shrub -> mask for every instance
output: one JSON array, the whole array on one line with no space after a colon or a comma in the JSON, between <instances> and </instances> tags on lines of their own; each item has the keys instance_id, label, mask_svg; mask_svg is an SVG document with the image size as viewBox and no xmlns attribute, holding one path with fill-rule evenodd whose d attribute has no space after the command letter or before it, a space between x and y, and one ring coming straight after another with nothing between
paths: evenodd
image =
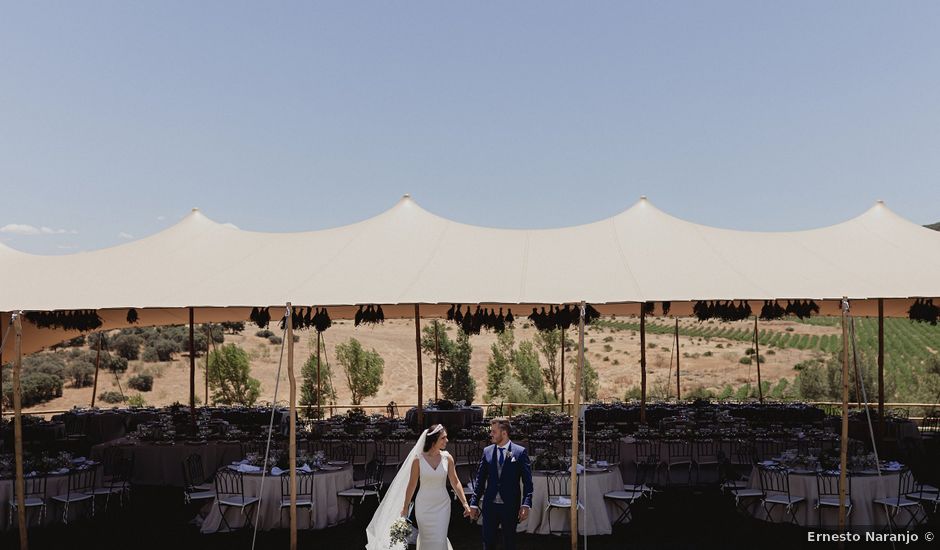
<instances>
[{"instance_id":1,"label":"shrub","mask_svg":"<svg viewBox=\"0 0 940 550\"><path fill-rule=\"evenodd\" d=\"M133 389L143 392L151 391L153 386L153 376L150 374L139 374L130 378L128 382L128 386Z\"/></svg>"},{"instance_id":2,"label":"shrub","mask_svg":"<svg viewBox=\"0 0 940 550\"><path fill-rule=\"evenodd\" d=\"M245 322L222 322L221 325L224 330L229 332L232 334L239 334L245 330Z\"/></svg>"},{"instance_id":3,"label":"shrub","mask_svg":"<svg viewBox=\"0 0 940 550\"><path fill-rule=\"evenodd\" d=\"M750 356L754 354L755 353L755 349L752 347L750 347L745 350L745 355Z\"/></svg>"},{"instance_id":4,"label":"shrub","mask_svg":"<svg viewBox=\"0 0 940 550\"><path fill-rule=\"evenodd\" d=\"M27 407L62 396L63 379L54 375L43 372L23 372L21 379L21 389L22 406ZM9 403L12 403L12 383L10 384L5 384L3 389L5 398Z\"/></svg>"},{"instance_id":5,"label":"shrub","mask_svg":"<svg viewBox=\"0 0 940 550\"><path fill-rule=\"evenodd\" d=\"M130 407L143 407L147 405L142 395L138 393L132 396L127 399L127 405Z\"/></svg>"},{"instance_id":6,"label":"shrub","mask_svg":"<svg viewBox=\"0 0 940 550\"><path fill-rule=\"evenodd\" d=\"M181 351L178 343L167 338L162 338L155 341L153 345L153 348L159 361L172 361L172 354Z\"/></svg>"},{"instance_id":7,"label":"shrub","mask_svg":"<svg viewBox=\"0 0 940 550\"><path fill-rule=\"evenodd\" d=\"M611 336L608 336L603 339L604 340L602 341L606 343L611 342L615 339Z\"/></svg>"},{"instance_id":8,"label":"shrub","mask_svg":"<svg viewBox=\"0 0 940 550\"><path fill-rule=\"evenodd\" d=\"M118 356L122 357L128 360L137 360L140 356L140 348L143 343L143 339L139 336L131 334L122 334L114 338L111 344L111 348L116 352Z\"/></svg>"},{"instance_id":9,"label":"shrub","mask_svg":"<svg viewBox=\"0 0 940 550\"><path fill-rule=\"evenodd\" d=\"M724 347L725 346L721 343L717 343L719 344L716 344L716 349L723 349Z\"/></svg>"},{"instance_id":10,"label":"shrub","mask_svg":"<svg viewBox=\"0 0 940 550\"><path fill-rule=\"evenodd\" d=\"M72 383L74 388L80 388L92 385L94 378L95 369L94 365L83 359L78 359L70 363L65 370Z\"/></svg>"},{"instance_id":11,"label":"shrub","mask_svg":"<svg viewBox=\"0 0 940 550\"><path fill-rule=\"evenodd\" d=\"M128 361L126 358L117 356L111 357L109 354L106 369L113 373L122 373L126 372L128 365ZM104 356L102 356L102 365L105 365Z\"/></svg>"},{"instance_id":12,"label":"shrub","mask_svg":"<svg viewBox=\"0 0 940 550\"><path fill-rule=\"evenodd\" d=\"M752 360L750 357L744 356L739 359L739 363L743 365L750 365L752 364Z\"/></svg>"},{"instance_id":13,"label":"shrub","mask_svg":"<svg viewBox=\"0 0 940 550\"><path fill-rule=\"evenodd\" d=\"M614 349L613 348L610 344L606 344L603 346L603 350L606 352L610 352Z\"/></svg>"},{"instance_id":14,"label":"shrub","mask_svg":"<svg viewBox=\"0 0 940 550\"><path fill-rule=\"evenodd\" d=\"M272 335L268 337L268 339L269 343L275 345L279 345L283 343L283 340L281 336L276 335Z\"/></svg>"},{"instance_id":15,"label":"shrub","mask_svg":"<svg viewBox=\"0 0 940 550\"><path fill-rule=\"evenodd\" d=\"M99 394L98 399L100 401L111 404L115 404L124 402L125 398L122 394L116 391L106 391Z\"/></svg>"},{"instance_id":16,"label":"shrub","mask_svg":"<svg viewBox=\"0 0 940 550\"><path fill-rule=\"evenodd\" d=\"M647 347L650 349L655 349L657 348L657 344L653 343L648 343Z\"/></svg>"},{"instance_id":17,"label":"shrub","mask_svg":"<svg viewBox=\"0 0 940 550\"><path fill-rule=\"evenodd\" d=\"M711 351L705 351L702 355L705 357L711 357L713 356L713 352Z\"/></svg>"},{"instance_id":18,"label":"shrub","mask_svg":"<svg viewBox=\"0 0 940 550\"><path fill-rule=\"evenodd\" d=\"M266 339L271 337L275 335L272 331L267 329L263 329L256 332L255 335L257 337Z\"/></svg>"}]
</instances>

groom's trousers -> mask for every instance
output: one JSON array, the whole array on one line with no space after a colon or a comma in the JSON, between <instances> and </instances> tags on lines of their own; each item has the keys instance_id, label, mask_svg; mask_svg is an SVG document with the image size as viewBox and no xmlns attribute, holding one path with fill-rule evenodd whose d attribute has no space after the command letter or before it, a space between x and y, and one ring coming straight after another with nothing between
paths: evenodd
<instances>
[{"instance_id":1,"label":"groom's trousers","mask_svg":"<svg viewBox=\"0 0 940 550\"><path fill-rule=\"evenodd\" d=\"M483 536L484 550L495 550L499 527L502 527L503 550L515 550L515 536L518 523L519 508L503 504L490 503L483 509Z\"/></svg>"}]
</instances>

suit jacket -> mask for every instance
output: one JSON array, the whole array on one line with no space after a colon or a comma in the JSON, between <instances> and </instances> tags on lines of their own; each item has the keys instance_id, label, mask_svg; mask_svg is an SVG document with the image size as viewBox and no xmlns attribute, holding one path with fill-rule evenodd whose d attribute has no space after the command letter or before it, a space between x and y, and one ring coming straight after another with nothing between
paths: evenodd
<instances>
[{"instance_id":1,"label":"suit jacket","mask_svg":"<svg viewBox=\"0 0 940 550\"><path fill-rule=\"evenodd\" d=\"M470 505L479 507L481 503L485 506L493 502L498 493L504 504L517 508L521 506L531 507L532 500L533 486L530 461L525 448L510 441L507 451L504 455L504 462L501 474L499 474L497 445L493 444L485 447L474 483L474 492L470 501Z\"/></svg>"}]
</instances>

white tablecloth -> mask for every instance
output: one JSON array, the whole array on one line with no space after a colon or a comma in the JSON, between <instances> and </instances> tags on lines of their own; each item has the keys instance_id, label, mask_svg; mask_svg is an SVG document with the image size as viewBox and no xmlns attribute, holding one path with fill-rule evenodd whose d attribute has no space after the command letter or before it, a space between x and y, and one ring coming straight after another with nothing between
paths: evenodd
<instances>
[{"instance_id":1,"label":"white tablecloth","mask_svg":"<svg viewBox=\"0 0 940 550\"><path fill-rule=\"evenodd\" d=\"M307 508L297 508L298 529L322 529L346 520L349 510L349 499L337 497L337 492L353 487L353 467L347 466L341 470L328 472L320 471L315 472L313 492L314 503L313 526L310 526L310 515ZM264 489L257 523L260 530L269 530L280 526L289 527L289 513L286 507L281 515L281 477L267 475L264 481ZM201 533L213 533L224 527L218 504L213 500L210 511L201 528ZM260 496L262 475L258 474L243 474L245 497ZM234 530L244 524L244 519L239 509L229 508L226 512L226 520ZM251 510L251 522L255 522L254 510Z\"/></svg>"},{"instance_id":2,"label":"white tablecloth","mask_svg":"<svg viewBox=\"0 0 940 550\"><path fill-rule=\"evenodd\" d=\"M874 499L896 496L898 491L899 473L884 473L880 475L856 475L851 478L851 501L853 509L847 520L847 524L861 526L885 526L889 523L883 507L874 503ZM815 475L792 474L788 476L791 496L803 496L805 500L796 507L795 516L798 523L803 526L820 526L820 521L815 506L818 496L818 489ZM822 512L822 526L835 529L838 525L838 513L836 508L824 508ZM790 518L786 514L784 506L776 506L772 511L770 521L777 522L789 522ZM758 501L748 511L758 519L767 520L766 513ZM748 487L760 489L759 471L755 466L749 479ZM906 523L907 519L904 515L902 520Z\"/></svg>"}]
</instances>

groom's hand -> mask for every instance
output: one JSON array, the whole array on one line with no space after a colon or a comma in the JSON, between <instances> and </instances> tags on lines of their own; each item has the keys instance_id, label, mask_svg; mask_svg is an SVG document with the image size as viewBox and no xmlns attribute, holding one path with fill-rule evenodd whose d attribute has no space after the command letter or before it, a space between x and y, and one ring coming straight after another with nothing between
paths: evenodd
<instances>
[{"instance_id":1,"label":"groom's hand","mask_svg":"<svg viewBox=\"0 0 940 550\"><path fill-rule=\"evenodd\" d=\"M518 518L519 522L521 522L525 521L528 517L529 511L529 507L520 507Z\"/></svg>"}]
</instances>

